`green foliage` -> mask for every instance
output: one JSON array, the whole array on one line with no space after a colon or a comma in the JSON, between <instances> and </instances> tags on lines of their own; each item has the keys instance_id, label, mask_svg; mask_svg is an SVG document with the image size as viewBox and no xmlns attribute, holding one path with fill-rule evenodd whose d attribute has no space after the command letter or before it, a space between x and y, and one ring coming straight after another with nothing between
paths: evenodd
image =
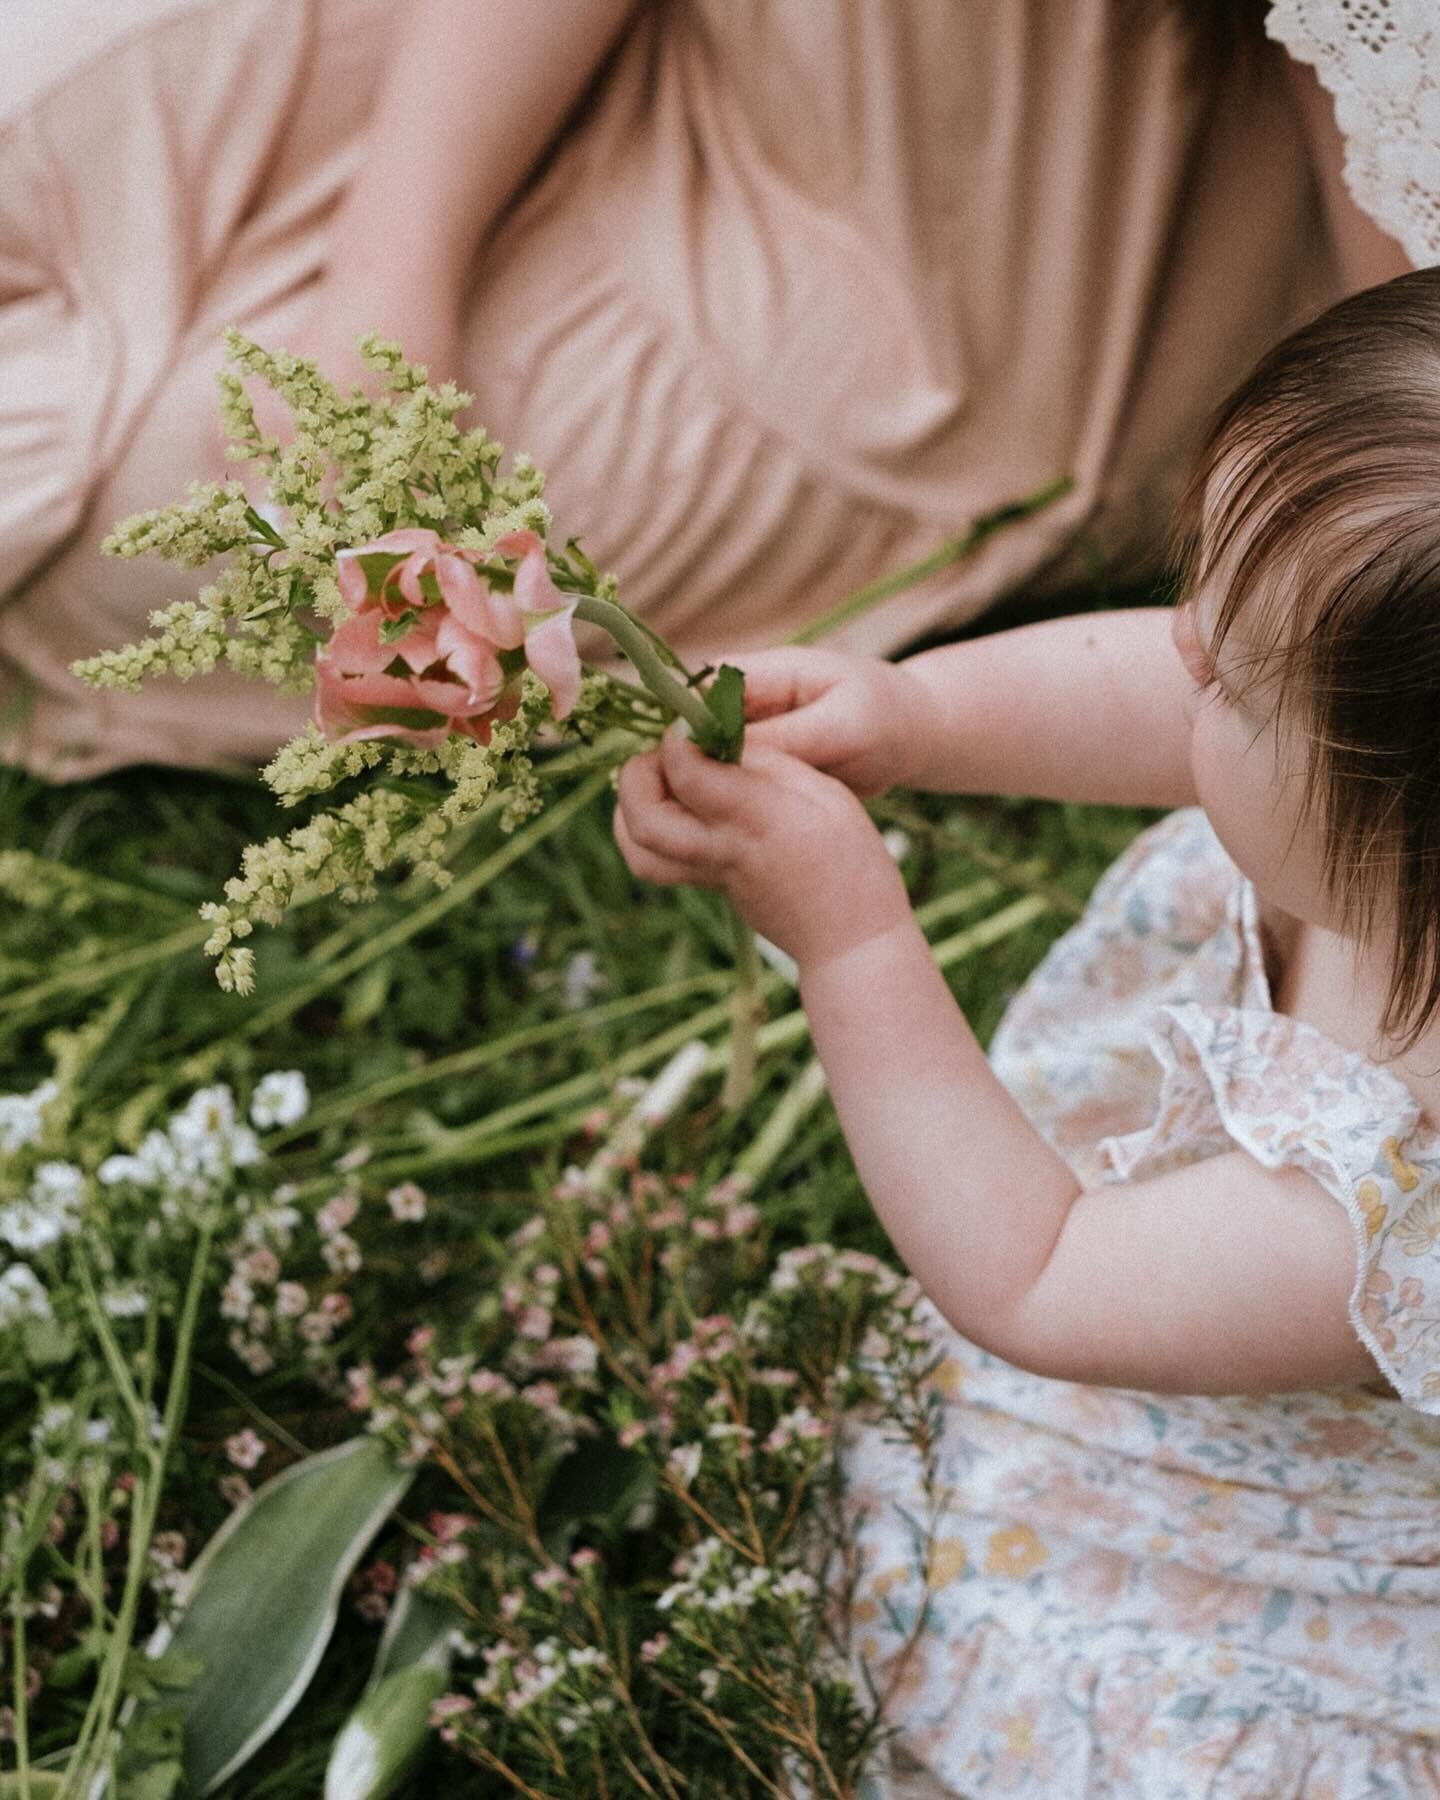
<instances>
[{"instance_id":1,"label":"green foliage","mask_svg":"<svg viewBox=\"0 0 1440 1800\"><path fill-rule=\"evenodd\" d=\"M451 861L456 880L440 894L390 877L365 916L323 897L293 911L274 933L253 1004L227 999L208 977L191 908L263 830L274 800L253 784L172 772L136 771L67 791L0 774L0 836L15 852L0 863L0 1092L28 1093L57 1068L65 1072L55 1124L67 1154L94 1161L122 1141L134 1147L199 1085L224 1080L243 1093L269 1068L303 1070L317 1103L307 1121L263 1133L274 1177L298 1187L307 1220L328 1195L354 1190L363 1268L342 1278L328 1268L312 1226L298 1232L284 1272L315 1292L348 1292L354 1313L307 1363L288 1356L258 1376L238 1362L208 1286L184 1417L159 1503L158 1531L182 1534L193 1556L227 1517L225 1440L249 1426L270 1446L260 1474L357 1429L337 1383L345 1366L398 1367L411 1329L424 1322L452 1341L474 1330L478 1302L495 1293L506 1238L533 1210L537 1190L611 1128L615 1081L653 1071L690 1036L711 1046L695 1107L654 1142L656 1171L705 1186L733 1171L790 1096L792 1118L767 1142L756 1200L777 1251L817 1241L885 1253L826 1102L802 1085L809 1049L784 978L766 974L770 1018L754 1101L738 1119L717 1115L707 1085L722 1068L730 936L711 895L640 890L615 853L604 791L584 795L535 849L486 820L471 828ZM982 1034L1140 821L1133 815L1005 802L980 804L895 797L878 815L907 834L901 862L915 904L949 940L1034 896L1036 916L950 965L952 985ZM307 1800L322 1790L332 1742L362 1696L375 1659L375 1630L358 1605L370 1592L356 1571L328 1650L293 1717L222 1790L233 1800ZM625 1541L624 1521L657 1495L655 1466L609 1437L556 1457L537 1514L543 1544ZM104 1644L86 1646L84 1608L28 1619L27 1657L42 1683L31 1709L31 1760L73 1743ZM494 1772L435 1748L403 1792L491 1800L512 1790ZM639 1631L656 1593L622 1562L607 1577L607 1607ZM698 1726L683 1755L702 1793L736 1794L725 1762ZM385 1194L410 1173L424 1182L428 1212L416 1225L393 1220ZM31 1362L68 1384L78 1343L28 1343ZM33 1417L29 1375L0 1390L0 1419ZM423 1472L412 1524L451 1500L434 1469ZM6 1484L27 1456L23 1424L0 1427ZM145 1586L135 1625L142 1644L161 1615L161 1590ZM147 1775L157 1794L177 1773L159 1735ZM59 1567L40 1548L29 1568L37 1594ZM216 1244L214 1285L229 1274L231 1250ZM48 1491L35 1500L40 1535L55 1503ZM121 1574L124 1538L101 1566ZM73 1555L81 1512L63 1543Z\"/></svg>"}]
</instances>

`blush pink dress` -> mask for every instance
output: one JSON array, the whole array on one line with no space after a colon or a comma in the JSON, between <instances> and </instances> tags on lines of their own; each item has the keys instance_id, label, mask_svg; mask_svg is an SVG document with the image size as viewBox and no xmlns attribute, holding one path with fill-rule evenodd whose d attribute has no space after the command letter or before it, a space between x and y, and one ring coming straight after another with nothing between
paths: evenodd
<instances>
[{"instance_id":1,"label":"blush pink dress","mask_svg":"<svg viewBox=\"0 0 1440 1800\"><path fill-rule=\"evenodd\" d=\"M864 1569L853 1598L854 1639L899 1731L893 1762L866 1800L1361 1800L1432 1800L1440 1789L1440 1138L1395 1075L1272 1009L1253 890L1227 857L1200 811L1177 812L1140 838L1098 887L1085 918L1056 946L1009 1009L990 1052L995 1071L1087 1187L1154 1174L1240 1148L1265 1166L1303 1168L1349 1217L1355 1249L1349 1320L1377 1366L1368 1387L1259 1396L1158 1395L1037 1377L977 1348L931 1312L940 1439L932 1492L888 1432L856 1420L846 1462Z\"/></svg>"},{"instance_id":2,"label":"blush pink dress","mask_svg":"<svg viewBox=\"0 0 1440 1800\"><path fill-rule=\"evenodd\" d=\"M1335 296L1337 281L1280 49L1262 34L1228 61L1197 50L1192 7L1140 0L643 0L581 110L483 248L468 314L466 377L488 429L547 469L557 522L620 576L627 599L694 656L774 642L867 581L927 554L979 512L1069 472L1075 491L959 569L868 617L842 641L881 651L973 616L1001 593L1083 579L1099 558L1123 573L1155 567L1186 460L1208 410L1276 335ZM149 610L188 591L183 571L100 558L98 544L112 522L222 472L212 379L224 324L283 346L325 261L327 224L350 175L401 7L367 0L6 0L7 68L0 76L0 698L11 756L67 779L135 760L232 767L263 756L297 724L303 705L224 674L131 697L87 693L67 673L71 660L140 635Z\"/></svg>"}]
</instances>

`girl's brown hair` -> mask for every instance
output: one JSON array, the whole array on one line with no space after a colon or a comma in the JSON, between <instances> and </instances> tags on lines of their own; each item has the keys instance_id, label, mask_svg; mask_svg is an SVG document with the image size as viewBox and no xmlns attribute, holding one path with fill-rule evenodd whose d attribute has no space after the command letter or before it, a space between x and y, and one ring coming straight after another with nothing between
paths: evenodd
<instances>
[{"instance_id":1,"label":"girl's brown hair","mask_svg":"<svg viewBox=\"0 0 1440 1800\"><path fill-rule=\"evenodd\" d=\"M1305 809L1323 827L1327 889L1350 930L1364 934L1380 915L1394 919L1397 949L1381 1029L1401 1050L1411 1048L1440 1011L1440 267L1418 271L1344 300L1274 348L1223 406L1201 452L1181 512L1182 601L1215 578L1221 597L1209 648L1216 655L1243 613L1247 650L1241 673L1246 693L1261 693L1283 736L1305 744L1311 762Z\"/></svg>"}]
</instances>

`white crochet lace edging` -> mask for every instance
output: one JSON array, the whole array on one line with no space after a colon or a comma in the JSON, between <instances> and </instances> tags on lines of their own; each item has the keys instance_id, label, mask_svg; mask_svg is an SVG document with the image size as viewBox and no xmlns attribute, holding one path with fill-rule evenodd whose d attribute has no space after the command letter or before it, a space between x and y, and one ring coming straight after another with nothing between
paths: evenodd
<instances>
[{"instance_id":1,"label":"white crochet lace edging","mask_svg":"<svg viewBox=\"0 0 1440 1800\"><path fill-rule=\"evenodd\" d=\"M1325 88L1334 96L1337 122L1346 141L1344 177L1354 200L1379 226L1398 240L1416 267L1440 262L1440 7L1435 0L1273 0L1265 29L1299 61L1312 65Z\"/></svg>"}]
</instances>

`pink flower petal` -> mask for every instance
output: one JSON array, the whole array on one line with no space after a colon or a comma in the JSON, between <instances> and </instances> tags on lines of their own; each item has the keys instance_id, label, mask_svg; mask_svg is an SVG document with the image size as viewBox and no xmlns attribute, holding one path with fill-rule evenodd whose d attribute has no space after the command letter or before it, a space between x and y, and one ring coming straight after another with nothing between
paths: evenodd
<instances>
[{"instance_id":1,"label":"pink flower petal","mask_svg":"<svg viewBox=\"0 0 1440 1800\"><path fill-rule=\"evenodd\" d=\"M512 557L523 557L539 551L543 556L543 542L533 530L518 530L506 534L496 541L494 548L503 556Z\"/></svg>"},{"instance_id":2,"label":"pink flower petal","mask_svg":"<svg viewBox=\"0 0 1440 1800\"><path fill-rule=\"evenodd\" d=\"M437 609L432 609L419 616L409 630L389 646L392 656L399 656L413 672L418 674L441 658L442 652L437 641L442 622Z\"/></svg>"},{"instance_id":3,"label":"pink flower petal","mask_svg":"<svg viewBox=\"0 0 1440 1800\"><path fill-rule=\"evenodd\" d=\"M573 632L573 602L547 614L527 631L525 647L527 661L532 671L549 688L552 714L557 721L566 718L575 706L580 691L582 667Z\"/></svg>"},{"instance_id":4,"label":"pink flower petal","mask_svg":"<svg viewBox=\"0 0 1440 1800\"><path fill-rule=\"evenodd\" d=\"M437 647L451 670L460 678L466 692L479 698L487 708L494 703L506 683L504 674L493 647L489 642L468 631L460 618L452 612L441 620L437 633Z\"/></svg>"},{"instance_id":5,"label":"pink flower petal","mask_svg":"<svg viewBox=\"0 0 1440 1800\"><path fill-rule=\"evenodd\" d=\"M382 618L378 612L371 610L351 617L341 622L316 660L330 663L340 674L355 674L381 671L394 659L395 649L380 642Z\"/></svg>"},{"instance_id":6,"label":"pink flower petal","mask_svg":"<svg viewBox=\"0 0 1440 1800\"><path fill-rule=\"evenodd\" d=\"M543 551L537 550L526 555L516 572L514 598L525 613L544 612L574 604L573 598L567 599L555 585L546 565Z\"/></svg>"},{"instance_id":7,"label":"pink flower petal","mask_svg":"<svg viewBox=\"0 0 1440 1800\"><path fill-rule=\"evenodd\" d=\"M417 552L409 557L387 576L382 588L396 582L406 602L413 607L422 608L428 603L420 584L422 578L430 569L434 561L434 554Z\"/></svg>"},{"instance_id":8,"label":"pink flower petal","mask_svg":"<svg viewBox=\"0 0 1440 1800\"><path fill-rule=\"evenodd\" d=\"M512 595L494 593L462 556L447 554L436 558L436 576L445 604L473 635L486 639L497 648L518 648L524 641L524 627L519 608Z\"/></svg>"},{"instance_id":9,"label":"pink flower petal","mask_svg":"<svg viewBox=\"0 0 1440 1800\"><path fill-rule=\"evenodd\" d=\"M430 528L397 528L368 544L358 548L355 554L366 554L374 552L397 552L433 556L443 545L437 532Z\"/></svg>"},{"instance_id":10,"label":"pink flower petal","mask_svg":"<svg viewBox=\"0 0 1440 1800\"><path fill-rule=\"evenodd\" d=\"M362 554L361 550L345 550L337 553L337 573L339 587L343 598L352 611L358 612L365 606L369 598L368 584L365 572L359 559Z\"/></svg>"}]
</instances>

